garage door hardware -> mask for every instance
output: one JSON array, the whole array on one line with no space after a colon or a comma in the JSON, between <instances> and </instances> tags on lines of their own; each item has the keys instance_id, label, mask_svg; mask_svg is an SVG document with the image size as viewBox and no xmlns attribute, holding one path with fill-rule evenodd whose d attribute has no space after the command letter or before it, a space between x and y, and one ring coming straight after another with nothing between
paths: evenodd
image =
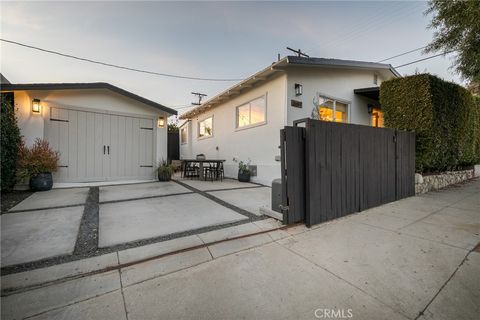
<instances>
[{"instance_id":1,"label":"garage door hardware","mask_svg":"<svg viewBox=\"0 0 480 320\"><path fill-rule=\"evenodd\" d=\"M105 146L104 144L103 149L104 156L106 153L106 149L107 151L108 156L110 153L110 146Z\"/></svg>"},{"instance_id":2,"label":"garage door hardware","mask_svg":"<svg viewBox=\"0 0 480 320\"><path fill-rule=\"evenodd\" d=\"M69 120L56 119L50 118L50 121L65 122L69 122Z\"/></svg>"}]
</instances>

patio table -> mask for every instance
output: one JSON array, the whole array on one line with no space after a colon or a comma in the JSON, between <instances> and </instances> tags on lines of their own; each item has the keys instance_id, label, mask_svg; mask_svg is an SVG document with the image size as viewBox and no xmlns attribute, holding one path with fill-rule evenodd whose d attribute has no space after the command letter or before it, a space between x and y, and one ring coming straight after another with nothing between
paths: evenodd
<instances>
[{"instance_id":1,"label":"patio table","mask_svg":"<svg viewBox=\"0 0 480 320\"><path fill-rule=\"evenodd\" d=\"M189 163L199 163L199 179L202 180L204 179L204 164L207 163L213 163L217 164L225 162L227 160L221 159L205 159L201 160L197 159L183 159L181 160L185 162L185 166Z\"/></svg>"}]
</instances>

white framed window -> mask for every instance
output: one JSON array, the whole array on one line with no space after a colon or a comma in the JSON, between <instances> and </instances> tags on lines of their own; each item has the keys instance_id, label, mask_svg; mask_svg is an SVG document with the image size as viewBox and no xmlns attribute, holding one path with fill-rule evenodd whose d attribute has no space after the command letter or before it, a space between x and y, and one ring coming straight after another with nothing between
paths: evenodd
<instances>
[{"instance_id":1,"label":"white framed window","mask_svg":"<svg viewBox=\"0 0 480 320\"><path fill-rule=\"evenodd\" d=\"M198 137L199 139L203 138L207 138L213 136L213 116L211 116L209 117L204 119L198 122Z\"/></svg>"},{"instance_id":2,"label":"white framed window","mask_svg":"<svg viewBox=\"0 0 480 320\"><path fill-rule=\"evenodd\" d=\"M188 130L186 125L180 128L180 140L181 144L187 144L188 142Z\"/></svg>"},{"instance_id":3,"label":"white framed window","mask_svg":"<svg viewBox=\"0 0 480 320\"><path fill-rule=\"evenodd\" d=\"M319 95L318 100L316 104L317 106L312 113L312 118L320 120L327 121L346 123L348 122L348 109L349 104L345 101L340 101L337 99L331 98L324 96Z\"/></svg>"},{"instance_id":4,"label":"white framed window","mask_svg":"<svg viewBox=\"0 0 480 320\"><path fill-rule=\"evenodd\" d=\"M237 129L260 125L266 123L266 96L264 95L240 106L236 107L236 127Z\"/></svg>"}]
</instances>

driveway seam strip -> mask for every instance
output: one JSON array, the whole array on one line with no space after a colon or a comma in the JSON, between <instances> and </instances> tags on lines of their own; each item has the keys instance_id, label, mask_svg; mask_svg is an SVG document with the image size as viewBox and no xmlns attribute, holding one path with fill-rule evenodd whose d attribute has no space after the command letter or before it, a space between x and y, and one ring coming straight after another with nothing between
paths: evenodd
<instances>
[{"instance_id":1,"label":"driveway seam strip","mask_svg":"<svg viewBox=\"0 0 480 320\"><path fill-rule=\"evenodd\" d=\"M73 253L74 256L82 255L86 255L90 254L98 249L99 211L99 187L90 187L87 198L84 206L84 210L77 235L75 246Z\"/></svg>"},{"instance_id":2,"label":"driveway seam strip","mask_svg":"<svg viewBox=\"0 0 480 320\"><path fill-rule=\"evenodd\" d=\"M238 207L220 199L204 191L202 191L189 185L177 180L171 180L178 184L184 187L217 203L218 204L223 206L236 212L249 218L250 220L251 221L262 220L265 218L264 217L256 215Z\"/></svg>"}]
</instances>

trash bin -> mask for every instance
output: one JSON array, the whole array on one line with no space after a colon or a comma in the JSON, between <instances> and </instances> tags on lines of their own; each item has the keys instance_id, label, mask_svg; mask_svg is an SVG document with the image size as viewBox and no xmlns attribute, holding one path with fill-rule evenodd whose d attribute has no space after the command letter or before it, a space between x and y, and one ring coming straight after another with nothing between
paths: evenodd
<instances>
[{"instance_id":1,"label":"trash bin","mask_svg":"<svg viewBox=\"0 0 480 320\"><path fill-rule=\"evenodd\" d=\"M271 204L271 209L274 211L281 213L280 206L282 203L282 192L281 179L276 179L272 181Z\"/></svg>"}]
</instances>

